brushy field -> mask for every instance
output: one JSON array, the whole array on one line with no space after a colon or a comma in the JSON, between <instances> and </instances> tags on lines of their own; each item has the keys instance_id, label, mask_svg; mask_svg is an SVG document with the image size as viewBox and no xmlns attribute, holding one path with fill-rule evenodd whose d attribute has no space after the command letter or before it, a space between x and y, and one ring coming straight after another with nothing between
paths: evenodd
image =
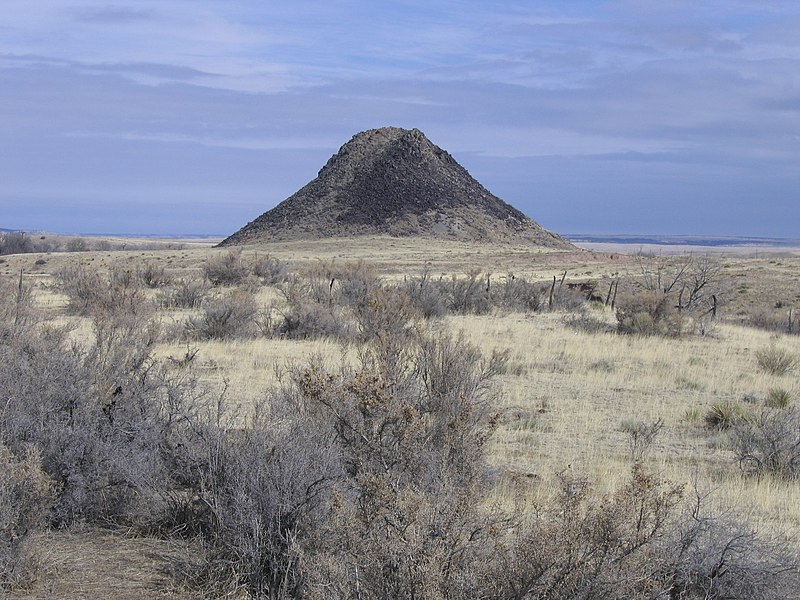
<instances>
[{"instance_id":1,"label":"brushy field","mask_svg":"<svg viewBox=\"0 0 800 600\"><path fill-rule=\"evenodd\" d=\"M63 333L63 346L82 356L93 356L102 339L112 347L114 334L102 338L93 304L116 303L102 294L77 307L93 285L127 297L127 306L108 308L142 316L135 327L158 324L137 370L162 366L170 377L191 378L210 400L225 395L231 428L246 428L272 396L267 390L286 385L304 364L325 365L330 374L364 365L364 344L374 338L386 348L413 328L426 336L455 335L485 356L504 356L492 375L494 386L487 412L492 434L486 445L486 475L492 486L478 504L531 515L570 508L572 495L586 501L584 517L630 488L632 465L683 490L683 499L702 498L703 509L721 520L733 520L773 544L791 549L800 535L800 416L800 338L794 310L800 307L800 255L792 252L724 255L640 256L615 252L554 252L518 247L492 247L402 239L377 239L284 243L232 252L199 243L158 248L15 254L0 257L0 276L6 321L20 321L13 306L23 305L31 328L53 326ZM141 597L162 588L189 597L224 593L195 574L197 555L230 549L218 540L200 542L201 532L164 539L136 518L83 513L77 518L44 519L26 542L36 568L6 589L14 596L81 595L93 578L121 597ZM225 593L274 595L275 583L243 575L232 565L221 570ZM119 388L111 367L94 358L93 384ZM388 592L367 591L356 570L354 588L338 587L374 598ZM318 572L345 577L325 561L315 564ZM573 581L574 588L546 588L560 598L583 585ZM515 559L533 561L517 538ZM66 558L80 546L89 555L77 563ZM602 588L649 598L640 588ZM420 574L421 597L435 597L424 577ZM511 583L494 597L538 597L510 592ZM778 447L795 435L797 448ZM783 587L778 592L797 598L797 591ZM345 511L337 515L343 522L356 517ZM53 491L28 486L43 497ZM23 464L19 450L9 464Z\"/></svg>"}]
</instances>

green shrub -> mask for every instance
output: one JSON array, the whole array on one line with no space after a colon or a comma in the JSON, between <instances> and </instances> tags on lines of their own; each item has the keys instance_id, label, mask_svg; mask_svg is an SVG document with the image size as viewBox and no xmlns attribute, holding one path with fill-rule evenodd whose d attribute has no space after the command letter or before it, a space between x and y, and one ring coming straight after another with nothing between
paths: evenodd
<instances>
[{"instance_id":1,"label":"green shrub","mask_svg":"<svg viewBox=\"0 0 800 600\"><path fill-rule=\"evenodd\" d=\"M747 413L742 405L737 402L726 401L713 404L706 413L704 419L706 426L713 429L722 430L728 429L743 420Z\"/></svg>"},{"instance_id":2,"label":"green shrub","mask_svg":"<svg viewBox=\"0 0 800 600\"><path fill-rule=\"evenodd\" d=\"M785 408L789 406L792 400L791 394L788 390L781 388L770 388L765 402L766 406L773 408Z\"/></svg>"}]
</instances>

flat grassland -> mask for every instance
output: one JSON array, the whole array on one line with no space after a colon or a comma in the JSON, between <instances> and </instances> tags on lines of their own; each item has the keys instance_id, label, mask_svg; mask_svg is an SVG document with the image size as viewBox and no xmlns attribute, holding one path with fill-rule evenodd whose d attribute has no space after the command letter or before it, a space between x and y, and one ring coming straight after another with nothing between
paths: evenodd
<instances>
[{"instance_id":1,"label":"flat grassland","mask_svg":"<svg viewBox=\"0 0 800 600\"><path fill-rule=\"evenodd\" d=\"M501 502L507 485L523 483L528 493L545 501L553 492L554 475L565 470L584 475L596 490L611 490L629 474L633 455L640 450L646 465L666 478L707 495L706 503L714 510L735 515L766 535L789 539L800 538L800 483L771 476L744 477L727 443L725 432L709 428L703 418L715 405L760 403L775 390L785 391L794 403L800 403L800 369L774 376L758 368L757 353L773 347L800 357L800 337L747 326L747 317L760 309L783 313L800 308L800 251L783 248L774 252L763 249L714 249L726 283L726 298L712 327L703 333L673 337L624 335L607 330L593 332L569 326L564 311L508 312L495 309L484 315L449 315L431 325L460 331L486 354L507 348L510 357L501 378L500 423L489 455L499 477L498 496ZM639 247L614 246L597 251L556 252L524 247L487 246L389 238L283 243L245 248L244 257L267 254L286 263L290 272L330 261L340 264L366 260L384 280L401 281L427 268L433 278L447 278L477 271L497 281L512 274L534 281L590 282L604 298L612 282L618 279L624 288L641 275L641 260L633 254ZM161 341L156 350L158 358L179 360L190 348L197 353L190 367L203 382L218 389L227 386L228 397L245 411L274 383L281 366L319 355L332 364L348 359L353 350L327 338L297 341L272 336L229 340ZM0 278L22 278L33 286L36 308L46 320L73 327L72 336L77 343L90 332L87 319L67 314L67 299L54 286L54 274L65 267L83 264L103 271L113 268L135 269L145 263L161 266L173 277L199 277L208 258L228 253L206 241L165 249L102 251L4 256L0 268ZM120 597L144 597L158 570L153 551L138 541L118 538L114 548L130 548L124 559L129 566L97 566L95 575L102 582L118 569L120 578L140 578L144 587L119 590ZM71 547L85 534L88 548L98 546L98 556L109 548L105 534L72 532L39 539L44 548ZM54 566L41 587L81 598L64 570ZM632 447L632 424L651 424L664 423L649 448ZM166 328L179 326L194 311L185 309L159 309L156 314ZM613 309L600 302L587 309L595 320L615 326ZM262 286L255 291L260 308L282 301L275 287ZM141 571L129 571L138 559ZM696 256L705 252L700 247L691 249Z\"/></svg>"}]
</instances>

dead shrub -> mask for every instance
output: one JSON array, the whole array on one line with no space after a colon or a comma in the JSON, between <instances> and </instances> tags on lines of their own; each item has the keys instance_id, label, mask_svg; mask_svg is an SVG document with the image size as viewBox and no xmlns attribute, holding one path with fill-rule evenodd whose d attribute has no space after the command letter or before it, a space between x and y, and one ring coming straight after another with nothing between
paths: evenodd
<instances>
[{"instance_id":1,"label":"dead shrub","mask_svg":"<svg viewBox=\"0 0 800 600\"><path fill-rule=\"evenodd\" d=\"M603 320L595 316L589 311L577 311L579 312L569 314L562 319L563 324L573 330L590 334L608 333L613 331L613 327Z\"/></svg>"},{"instance_id":2,"label":"dead shrub","mask_svg":"<svg viewBox=\"0 0 800 600\"><path fill-rule=\"evenodd\" d=\"M194 401L191 383L173 380L153 362L150 354L156 333L130 315L123 321L119 315L96 324L96 341L83 352L66 346L63 332L39 328L35 332L0 328L0 394L5 400L0 416L0 430L9 449L18 455L31 446L40 452L42 468L55 483L57 492L49 521L60 526L79 520L131 523L151 523L172 510L180 487L177 482L186 475L183 468L173 469L174 461L170 449L185 447L185 417Z\"/></svg>"},{"instance_id":3,"label":"dead shrub","mask_svg":"<svg viewBox=\"0 0 800 600\"><path fill-rule=\"evenodd\" d=\"M285 299L284 306L275 307L281 318L275 322L275 334L292 339L307 339L325 337L344 340L352 337L354 326L344 314L344 309L340 306L341 291L330 271L316 271L308 278L294 277L278 287Z\"/></svg>"},{"instance_id":4,"label":"dead shrub","mask_svg":"<svg viewBox=\"0 0 800 600\"><path fill-rule=\"evenodd\" d=\"M554 506L535 513L509 538L498 536L494 558L477 564L480 579L488 589L483 597L506 598L560 598L583 599L606 598L744 598L779 599L798 583L797 557L788 547L762 541L751 531L737 524L705 516L700 512L699 501L684 505L683 489L646 472L639 464L635 464L628 482L612 495L597 498L583 479L561 474L561 496Z\"/></svg>"},{"instance_id":5,"label":"dead shrub","mask_svg":"<svg viewBox=\"0 0 800 600\"><path fill-rule=\"evenodd\" d=\"M23 232L9 232L0 234L0 255L29 253L37 251L33 243L33 239Z\"/></svg>"}]
</instances>

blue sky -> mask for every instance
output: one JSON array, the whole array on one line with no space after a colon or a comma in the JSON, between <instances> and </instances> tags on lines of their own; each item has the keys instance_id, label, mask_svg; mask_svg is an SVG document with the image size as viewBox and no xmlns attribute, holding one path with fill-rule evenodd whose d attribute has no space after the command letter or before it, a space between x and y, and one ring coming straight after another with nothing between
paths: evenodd
<instances>
[{"instance_id":1,"label":"blue sky","mask_svg":"<svg viewBox=\"0 0 800 600\"><path fill-rule=\"evenodd\" d=\"M386 125L421 128L433 142L447 150L485 186L550 229L564 233L651 233L800 237L800 2L759 0L657 1L409 1L119 0L2 0L0 27L0 227L88 233L229 234L278 203L314 177L330 155L358 131Z\"/></svg>"}]
</instances>

